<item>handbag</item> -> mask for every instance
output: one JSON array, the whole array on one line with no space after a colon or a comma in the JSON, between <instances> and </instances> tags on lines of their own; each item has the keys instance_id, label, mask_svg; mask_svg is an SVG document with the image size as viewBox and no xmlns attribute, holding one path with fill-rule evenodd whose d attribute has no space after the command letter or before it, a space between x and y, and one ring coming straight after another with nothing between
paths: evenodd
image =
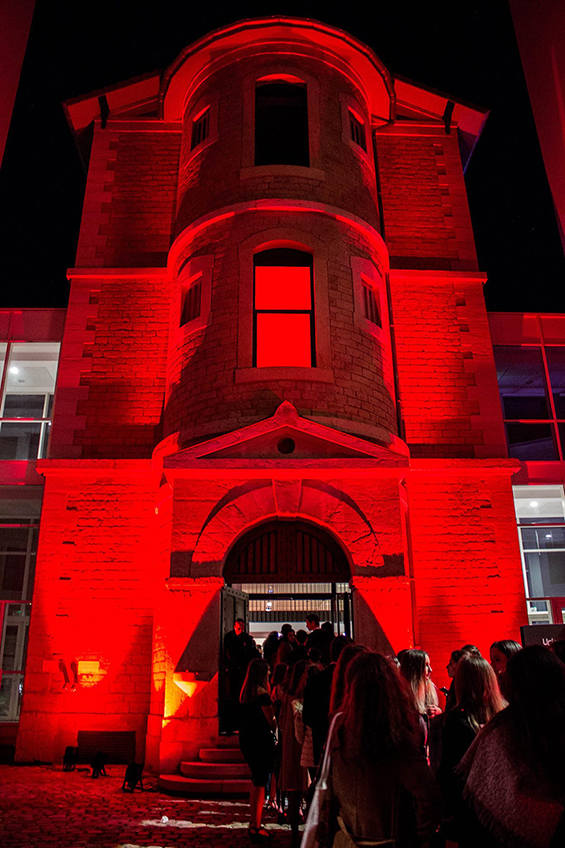
<instances>
[{"instance_id":1,"label":"handbag","mask_svg":"<svg viewBox=\"0 0 565 848\"><path fill-rule=\"evenodd\" d=\"M333 717L328 734L321 769L309 809L301 843L301 848L330 848L335 833L338 827L336 806L328 785L328 780L331 762L331 743L337 719L342 713L338 713Z\"/></svg>"}]
</instances>

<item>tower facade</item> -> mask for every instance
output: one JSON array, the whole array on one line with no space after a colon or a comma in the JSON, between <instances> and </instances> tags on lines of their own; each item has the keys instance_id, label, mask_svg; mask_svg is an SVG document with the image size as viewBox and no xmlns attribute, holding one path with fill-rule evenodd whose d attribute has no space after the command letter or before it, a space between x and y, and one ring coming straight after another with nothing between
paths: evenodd
<instances>
[{"instance_id":1,"label":"tower facade","mask_svg":"<svg viewBox=\"0 0 565 848\"><path fill-rule=\"evenodd\" d=\"M60 363L49 457L38 465L46 480L23 712L18 743L18 759L56 759L66 746L105 733L105 746L121 744L161 772L170 773L218 735L222 696L220 669L222 630L240 607L258 639L288 618L299 623L312 606L360 641L389 654L413 644L425 646L440 667L458 642L488 644L502 633L513 636L524 617L524 595L510 479L517 463L507 457L493 358L463 179L461 152L479 133L484 115L393 79L371 50L345 33L313 21L272 18L233 24L187 48L162 77L135 81L105 95L109 118L97 120L98 96L66 105L77 130L95 120L84 211Z\"/></svg>"}]
</instances>

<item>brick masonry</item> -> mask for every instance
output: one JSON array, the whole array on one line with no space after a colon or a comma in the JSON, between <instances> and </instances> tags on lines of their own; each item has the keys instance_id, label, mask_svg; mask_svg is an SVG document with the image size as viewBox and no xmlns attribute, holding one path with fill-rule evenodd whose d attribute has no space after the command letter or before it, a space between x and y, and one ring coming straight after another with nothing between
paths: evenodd
<instances>
[{"instance_id":1,"label":"brick masonry","mask_svg":"<svg viewBox=\"0 0 565 848\"><path fill-rule=\"evenodd\" d=\"M400 122L376 131L376 142L383 211L385 237L391 257L391 266L398 268L432 268L438 270L477 270L477 263L473 233L466 193L456 131L448 135L440 126Z\"/></svg>"}]
</instances>

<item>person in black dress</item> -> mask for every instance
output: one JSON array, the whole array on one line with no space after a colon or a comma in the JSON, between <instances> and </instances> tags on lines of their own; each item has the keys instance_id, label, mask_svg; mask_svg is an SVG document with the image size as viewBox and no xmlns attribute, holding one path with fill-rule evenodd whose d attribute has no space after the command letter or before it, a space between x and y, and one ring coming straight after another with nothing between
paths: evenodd
<instances>
[{"instance_id":1,"label":"person in black dress","mask_svg":"<svg viewBox=\"0 0 565 848\"><path fill-rule=\"evenodd\" d=\"M250 792L250 818L249 835L252 841L261 842L269 838L269 833L263 826L261 821L265 798L265 788L273 770L274 764L276 722L268 686L269 665L264 660L254 659L249 664L240 697L240 723L239 742L241 751L250 769L252 785Z\"/></svg>"}]
</instances>

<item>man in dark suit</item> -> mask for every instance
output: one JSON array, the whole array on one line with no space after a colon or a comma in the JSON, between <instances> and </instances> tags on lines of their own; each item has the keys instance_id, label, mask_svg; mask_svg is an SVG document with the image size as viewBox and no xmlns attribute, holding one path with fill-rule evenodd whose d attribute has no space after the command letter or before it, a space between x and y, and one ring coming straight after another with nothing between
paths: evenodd
<instances>
[{"instance_id":1,"label":"man in dark suit","mask_svg":"<svg viewBox=\"0 0 565 848\"><path fill-rule=\"evenodd\" d=\"M226 695L224 709L224 732L235 732L239 727L239 698L249 662L260 656L253 639L245 630L245 623L243 619L239 618L235 620L233 629L225 635L223 649L223 659L226 687Z\"/></svg>"}]
</instances>

